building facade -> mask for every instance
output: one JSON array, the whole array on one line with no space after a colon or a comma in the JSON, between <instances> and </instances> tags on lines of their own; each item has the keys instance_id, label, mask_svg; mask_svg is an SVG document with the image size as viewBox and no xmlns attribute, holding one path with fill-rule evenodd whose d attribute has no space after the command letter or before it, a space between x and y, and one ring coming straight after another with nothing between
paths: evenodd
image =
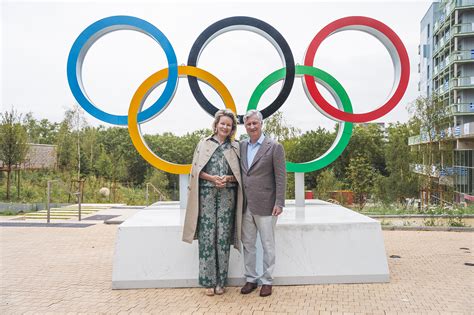
<instances>
[{"instance_id":1,"label":"building facade","mask_svg":"<svg viewBox=\"0 0 474 315\"><path fill-rule=\"evenodd\" d=\"M421 21L418 71L421 77L417 87L422 97L436 97L442 105L443 114L447 123L438 134L429 136L421 130L419 135L410 138L409 143L413 149L419 152L430 152L430 158L424 153L419 164L413 165L413 171L430 177L438 186L433 196L421 196L425 199L434 197L439 200L443 199L442 192L450 190L454 192L453 198L455 202L473 202L474 196L473 158L474 140L474 0L443 0L432 4ZM435 149L423 150L427 145L432 145ZM431 165L427 165L426 161L431 161Z\"/></svg>"},{"instance_id":2,"label":"building facade","mask_svg":"<svg viewBox=\"0 0 474 315\"><path fill-rule=\"evenodd\" d=\"M41 144L36 144L28 143L28 148L25 159L22 163L18 164L12 166L12 170L16 170L20 169L25 170L50 169L56 169L57 165L57 145ZM7 166L4 162L0 160L0 171L7 171Z\"/></svg>"}]
</instances>

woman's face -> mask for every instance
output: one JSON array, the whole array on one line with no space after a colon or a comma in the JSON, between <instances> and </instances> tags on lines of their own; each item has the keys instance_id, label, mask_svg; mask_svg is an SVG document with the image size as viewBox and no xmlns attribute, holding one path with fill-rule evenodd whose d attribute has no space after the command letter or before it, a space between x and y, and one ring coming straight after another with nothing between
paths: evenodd
<instances>
[{"instance_id":1,"label":"woman's face","mask_svg":"<svg viewBox=\"0 0 474 315\"><path fill-rule=\"evenodd\" d=\"M228 137L230 134L232 130L233 125L233 121L230 117L226 116L222 116L219 120L216 127L217 129L217 135L221 137Z\"/></svg>"}]
</instances>

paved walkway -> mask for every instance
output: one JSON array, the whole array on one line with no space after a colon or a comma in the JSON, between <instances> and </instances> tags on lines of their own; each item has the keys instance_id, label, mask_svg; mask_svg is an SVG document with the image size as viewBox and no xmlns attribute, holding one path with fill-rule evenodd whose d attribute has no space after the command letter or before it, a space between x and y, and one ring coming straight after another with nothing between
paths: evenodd
<instances>
[{"instance_id":1,"label":"paved walkway","mask_svg":"<svg viewBox=\"0 0 474 315\"><path fill-rule=\"evenodd\" d=\"M392 314L423 313L436 314L455 313L474 314L474 268L464 263L474 263L474 233L443 232L383 231L388 255L398 255L402 258L389 258L391 281L386 284L325 285L275 287L273 296L261 299L256 292L248 296L241 296L238 288L229 288L224 296L205 297L202 289L163 289L111 290L112 259L117 226L99 223L85 228L13 227L0 227L0 314L33 313L183 313L190 314L216 313L270 314L274 313L329 314L356 313Z\"/></svg>"}]
</instances>

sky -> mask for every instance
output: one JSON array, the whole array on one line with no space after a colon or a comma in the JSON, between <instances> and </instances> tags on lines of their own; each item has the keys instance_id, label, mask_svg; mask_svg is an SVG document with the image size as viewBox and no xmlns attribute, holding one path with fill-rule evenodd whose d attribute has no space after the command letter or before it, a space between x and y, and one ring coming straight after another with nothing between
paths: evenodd
<instances>
[{"instance_id":1,"label":"sky","mask_svg":"<svg viewBox=\"0 0 474 315\"><path fill-rule=\"evenodd\" d=\"M340 2L296 1L192 1L61 1L1 1L0 55L1 59L0 108L1 112L14 108L20 113L32 112L35 118L58 122L63 119L64 112L76 103L67 83L66 64L70 49L79 34L89 25L102 18L115 15L129 15L141 18L155 25L170 41L177 56L178 64L186 64L191 47L201 32L214 22L231 16L244 15L260 19L272 25L285 37L291 49L296 63L303 64L304 54L313 37L326 25L339 18L356 15L367 16L381 21L394 30L404 43L410 58L411 70L409 86L401 102L388 114L375 121L380 122L405 122L410 118L406 106L418 97L418 47L420 35L420 22L430 5L431 1L372 1L368 2L352 1ZM83 83L89 97L97 107L109 113L127 115L131 98L140 84L153 73L167 67L166 57L160 46L149 37L139 32L124 30L110 33L100 38L90 49L85 59L83 69ZM324 40L315 58L314 65L335 77L344 87L350 97L355 113L361 113L374 110L386 101L392 89L394 71L390 57L384 46L374 37L360 31L344 31L333 35ZM238 114L243 114L252 93L261 80L270 73L282 67L282 60L273 45L264 38L252 32L237 30L217 36L202 52L198 66L216 76L226 85L237 105ZM155 133L172 132L179 135L210 126L212 119L199 105L193 97L185 78L180 78L176 94L169 106L155 118L141 125L142 133ZM320 128L334 129L336 122L325 117L313 107L304 92L300 78L296 78L289 98L281 108L287 123L304 131ZM258 108L263 109L277 96L282 83L273 85L263 96ZM206 96L216 107L223 108L223 103L215 92L204 84L200 85ZM145 109L163 93L163 84L150 94L145 103ZM85 116L90 126L107 125L85 112ZM336 104L328 93L322 93L331 103Z\"/></svg>"}]
</instances>

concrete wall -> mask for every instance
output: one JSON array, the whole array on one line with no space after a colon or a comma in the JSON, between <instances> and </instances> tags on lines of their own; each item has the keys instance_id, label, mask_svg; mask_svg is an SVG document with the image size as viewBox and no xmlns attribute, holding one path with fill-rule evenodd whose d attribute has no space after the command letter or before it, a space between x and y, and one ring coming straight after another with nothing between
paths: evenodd
<instances>
[{"instance_id":1,"label":"concrete wall","mask_svg":"<svg viewBox=\"0 0 474 315\"><path fill-rule=\"evenodd\" d=\"M420 66L419 88L421 96L426 96L431 95L433 88L431 80L432 80L433 62L432 58L433 52L433 37L434 17L436 9L438 5L437 3L433 3L428 10L420 23L420 61L419 68Z\"/></svg>"}]
</instances>

